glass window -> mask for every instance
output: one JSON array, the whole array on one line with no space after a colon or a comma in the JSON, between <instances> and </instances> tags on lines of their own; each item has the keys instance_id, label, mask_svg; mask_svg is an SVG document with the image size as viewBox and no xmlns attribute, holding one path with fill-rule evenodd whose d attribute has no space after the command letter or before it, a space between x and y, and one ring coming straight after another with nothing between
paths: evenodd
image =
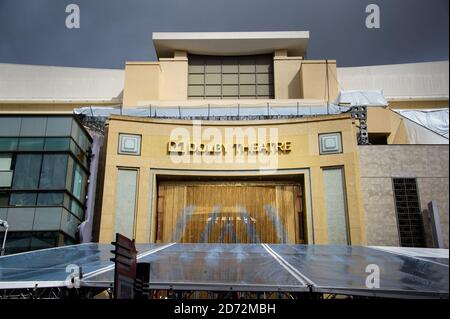
<instances>
[{"instance_id":1,"label":"glass window","mask_svg":"<svg viewBox=\"0 0 450 319\"><path fill-rule=\"evenodd\" d=\"M270 55L246 56L230 57L202 56L190 55L188 63L188 97L194 99L202 98L207 99L245 98L249 99L266 98L273 98L274 94L273 85L273 57ZM229 85L233 87L225 88Z\"/></svg>"},{"instance_id":2,"label":"glass window","mask_svg":"<svg viewBox=\"0 0 450 319\"><path fill-rule=\"evenodd\" d=\"M64 239L64 244L65 246L69 245L73 245L77 243L72 239L69 237L65 235L63 235Z\"/></svg>"},{"instance_id":3,"label":"glass window","mask_svg":"<svg viewBox=\"0 0 450 319\"><path fill-rule=\"evenodd\" d=\"M47 123L46 136L57 136L61 137L66 136L70 136L72 127L72 123L73 119L70 117L48 117Z\"/></svg>"},{"instance_id":4,"label":"glass window","mask_svg":"<svg viewBox=\"0 0 450 319\"><path fill-rule=\"evenodd\" d=\"M7 236L6 245L6 254L12 254L21 252L28 251L30 250L31 234L31 232L9 232Z\"/></svg>"},{"instance_id":5,"label":"glass window","mask_svg":"<svg viewBox=\"0 0 450 319\"><path fill-rule=\"evenodd\" d=\"M54 207L55 208L50 208L36 208L35 218L34 219L33 230L60 230L61 219L62 215L62 208Z\"/></svg>"},{"instance_id":6,"label":"glass window","mask_svg":"<svg viewBox=\"0 0 450 319\"><path fill-rule=\"evenodd\" d=\"M9 230L14 231L28 231L32 230L33 223L35 211L35 208L8 208L8 218Z\"/></svg>"},{"instance_id":7,"label":"glass window","mask_svg":"<svg viewBox=\"0 0 450 319\"><path fill-rule=\"evenodd\" d=\"M55 193L51 192L53 193L42 193L38 194L37 206L41 206L50 205L50 206L55 205L63 205L64 201L64 193L60 192L61 193Z\"/></svg>"},{"instance_id":8,"label":"glass window","mask_svg":"<svg viewBox=\"0 0 450 319\"><path fill-rule=\"evenodd\" d=\"M38 186L42 155L38 154L18 154L16 157L16 161L14 170L13 185L13 189L36 189Z\"/></svg>"},{"instance_id":9,"label":"glass window","mask_svg":"<svg viewBox=\"0 0 450 319\"><path fill-rule=\"evenodd\" d=\"M3 220L7 220L7 210L9 209L5 208L0 208L0 219ZM1 193L0 195L1 197Z\"/></svg>"},{"instance_id":10,"label":"glass window","mask_svg":"<svg viewBox=\"0 0 450 319\"><path fill-rule=\"evenodd\" d=\"M89 143L88 139L85 134L84 130L74 121L72 128L72 132L71 135L72 137L83 151L85 152L88 148L90 143Z\"/></svg>"},{"instance_id":11,"label":"glass window","mask_svg":"<svg viewBox=\"0 0 450 319\"><path fill-rule=\"evenodd\" d=\"M70 191L72 191L72 187L74 171L75 163L74 159L70 156L68 158L67 173L66 180L66 184L65 188Z\"/></svg>"},{"instance_id":12,"label":"glass window","mask_svg":"<svg viewBox=\"0 0 450 319\"><path fill-rule=\"evenodd\" d=\"M63 209L61 224L61 230L73 238L76 238L76 235L78 231L78 226L80 222L74 215L70 214L67 210Z\"/></svg>"},{"instance_id":13,"label":"glass window","mask_svg":"<svg viewBox=\"0 0 450 319\"><path fill-rule=\"evenodd\" d=\"M34 206L36 205L36 201L37 193L29 192L18 192L16 193L11 193L10 198L10 206Z\"/></svg>"},{"instance_id":14,"label":"glass window","mask_svg":"<svg viewBox=\"0 0 450 319\"><path fill-rule=\"evenodd\" d=\"M323 169L324 187L324 193L326 208L328 232L328 240L329 244L334 244L345 245L349 244L347 221L346 198L344 183L343 168Z\"/></svg>"},{"instance_id":15,"label":"glass window","mask_svg":"<svg viewBox=\"0 0 450 319\"><path fill-rule=\"evenodd\" d=\"M59 234L58 232L33 232L33 237L32 235L31 240L30 249L32 250L50 248L58 246L58 242Z\"/></svg>"},{"instance_id":16,"label":"glass window","mask_svg":"<svg viewBox=\"0 0 450 319\"><path fill-rule=\"evenodd\" d=\"M0 171L8 171L11 169L12 155L13 154L0 154Z\"/></svg>"},{"instance_id":17,"label":"glass window","mask_svg":"<svg viewBox=\"0 0 450 319\"><path fill-rule=\"evenodd\" d=\"M86 158L82 150L77 146L75 142L71 139L70 142L70 149L71 151L79 161L86 165L87 163Z\"/></svg>"},{"instance_id":18,"label":"glass window","mask_svg":"<svg viewBox=\"0 0 450 319\"><path fill-rule=\"evenodd\" d=\"M18 143L18 138L11 138L1 137L0 140L0 151L12 151L17 149Z\"/></svg>"},{"instance_id":19,"label":"glass window","mask_svg":"<svg viewBox=\"0 0 450 319\"><path fill-rule=\"evenodd\" d=\"M7 207L9 204L9 193L7 192L0 192L0 207ZM0 219L2 219L1 216Z\"/></svg>"},{"instance_id":20,"label":"glass window","mask_svg":"<svg viewBox=\"0 0 450 319\"><path fill-rule=\"evenodd\" d=\"M47 123L47 118L45 117L23 117L22 120L20 135L21 136L45 136L46 129Z\"/></svg>"},{"instance_id":21,"label":"glass window","mask_svg":"<svg viewBox=\"0 0 450 319\"><path fill-rule=\"evenodd\" d=\"M69 150L69 144L71 140L70 138L47 138L46 137L45 142L44 150L55 151L62 151Z\"/></svg>"},{"instance_id":22,"label":"glass window","mask_svg":"<svg viewBox=\"0 0 450 319\"><path fill-rule=\"evenodd\" d=\"M79 200L84 203L85 201L85 197L84 199L85 193L85 189L86 175L79 164L75 164L75 168L73 177L73 181L71 191L74 196Z\"/></svg>"},{"instance_id":23,"label":"glass window","mask_svg":"<svg viewBox=\"0 0 450 319\"><path fill-rule=\"evenodd\" d=\"M40 179L39 188L44 189L64 189L65 185L66 172L67 166L68 155L64 154L45 154L43 157L42 169Z\"/></svg>"},{"instance_id":24,"label":"glass window","mask_svg":"<svg viewBox=\"0 0 450 319\"><path fill-rule=\"evenodd\" d=\"M0 136L19 136L20 133L21 119L20 117L11 117L5 116L7 117L1 117L0 120Z\"/></svg>"},{"instance_id":25,"label":"glass window","mask_svg":"<svg viewBox=\"0 0 450 319\"><path fill-rule=\"evenodd\" d=\"M81 220L84 218L84 209L76 200L72 198L68 195L66 195L66 197L64 201L65 203L65 207L71 212L75 215Z\"/></svg>"},{"instance_id":26,"label":"glass window","mask_svg":"<svg viewBox=\"0 0 450 319\"><path fill-rule=\"evenodd\" d=\"M20 138L19 141L19 145L18 149L24 151L42 151L44 146L44 138Z\"/></svg>"}]
</instances>

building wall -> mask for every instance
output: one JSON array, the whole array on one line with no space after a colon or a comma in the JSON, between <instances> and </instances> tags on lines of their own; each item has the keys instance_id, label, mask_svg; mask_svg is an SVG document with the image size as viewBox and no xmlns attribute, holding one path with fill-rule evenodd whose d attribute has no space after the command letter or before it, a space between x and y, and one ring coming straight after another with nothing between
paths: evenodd
<instances>
[{"instance_id":1,"label":"building wall","mask_svg":"<svg viewBox=\"0 0 450 319\"><path fill-rule=\"evenodd\" d=\"M274 91L276 99L301 99L303 94L301 87L301 80L300 71L302 63L302 57L288 57L286 51L276 51L274 55Z\"/></svg>"},{"instance_id":2,"label":"building wall","mask_svg":"<svg viewBox=\"0 0 450 319\"><path fill-rule=\"evenodd\" d=\"M351 67L338 68L337 72L340 86L348 90L383 90L383 93L389 101L407 101L408 105L412 101L422 101L417 103L418 107L422 102L426 103L431 101L446 100L448 107L449 89L449 61L443 61L386 65Z\"/></svg>"},{"instance_id":3,"label":"building wall","mask_svg":"<svg viewBox=\"0 0 450 319\"><path fill-rule=\"evenodd\" d=\"M372 133L381 133L388 134L387 143L390 144L409 144L409 141L406 129L403 123L402 117L388 108L380 107L367 107L367 126L369 134Z\"/></svg>"},{"instance_id":4,"label":"building wall","mask_svg":"<svg viewBox=\"0 0 450 319\"><path fill-rule=\"evenodd\" d=\"M367 237L367 244L374 245L399 246L399 236L397 228L397 217L393 193L392 178L397 177L416 177L420 203L423 215L427 245L432 247L432 238L427 207L429 201L436 200L439 208L445 247L448 248L449 208L448 178L449 174L448 165L448 146L444 145L390 145L386 146L378 145L368 146L359 146L360 153L361 187L363 195Z\"/></svg>"},{"instance_id":5,"label":"building wall","mask_svg":"<svg viewBox=\"0 0 450 319\"><path fill-rule=\"evenodd\" d=\"M306 211L314 217L308 219L309 223L308 227L313 228L314 240L309 239L309 243L328 244L327 229L327 221L324 192L323 169L329 167L344 167L346 200L348 214L349 230L352 244L365 244L364 218L361 214L362 210L362 203L360 199L358 150L356 140L356 129L353 120L347 115L337 115L298 119L246 121L210 121L202 122L202 129L218 130L223 136L226 128L244 128L278 129L278 141L292 141L292 152L280 155L275 171L260 171L261 165L246 162L242 163L174 163L167 152L167 144L174 129L181 128L187 129L192 134L192 121L176 120L163 120L113 116L108 125L108 130L102 210L100 225L100 242L110 242L113 237L118 169L138 169L138 181L136 205L136 222L133 235L137 242L151 242L155 239L156 191L155 172L159 171L184 177L209 176L241 176L266 174L266 176L287 175L297 171L308 172L308 182L310 191L307 195L310 206ZM319 155L318 133L342 132L343 154ZM142 136L141 156L118 155L119 133L138 134Z\"/></svg>"},{"instance_id":6,"label":"building wall","mask_svg":"<svg viewBox=\"0 0 450 319\"><path fill-rule=\"evenodd\" d=\"M127 62L125 70L124 101L124 107L134 107L158 103L158 101L175 101L179 102L187 100L188 80L188 58L186 52L176 51L173 58L160 58L158 62ZM274 85L275 99L302 99L328 101L332 102L336 99L338 91L335 60L317 60L303 61L302 57L289 57L284 49L274 53Z\"/></svg>"},{"instance_id":7,"label":"building wall","mask_svg":"<svg viewBox=\"0 0 450 319\"><path fill-rule=\"evenodd\" d=\"M188 62L186 52L178 52L173 59L160 59L161 75L160 81L159 100L187 100L188 80Z\"/></svg>"},{"instance_id":8,"label":"building wall","mask_svg":"<svg viewBox=\"0 0 450 319\"><path fill-rule=\"evenodd\" d=\"M308 61L303 61L300 73L301 81L302 98L307 99L320 99L331 102L335 102L338 92L336 69L336 60L306 60Z\"/></svg>"},{"instance_id":9,"label":"building wall","mask_svg":"<svg viewBox=\"0 0 450 319\"><path fill-rule=\"evenodd\" d=\"M159 99L159 81L161 70L159 63L155 62L127 62L125 68L126 79L124 85L124 93L123 102L124 106L139 105L144 101Z\"/></svg>"},{"instance_id":10,"label":"building wall","mask_svg":"<svg viewBox=\"0 0 450 319\"><path fill-rule=\"evenodd\" d=\"M147 105L151 104L154 100L187 100L188 60L185 52L177 52L174 58L162 58L157 62L127 62L125 69L124 100L123 101L124 107L133 107Z\"/></svg>"}]
</instances>

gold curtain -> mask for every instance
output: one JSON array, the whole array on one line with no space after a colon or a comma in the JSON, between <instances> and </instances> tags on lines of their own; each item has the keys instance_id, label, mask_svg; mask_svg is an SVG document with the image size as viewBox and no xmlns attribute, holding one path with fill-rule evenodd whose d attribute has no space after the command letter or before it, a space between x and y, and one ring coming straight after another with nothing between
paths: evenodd
<instances>
[{"instance_id":1,"label":"gold curtain","mask_svg":"<svg viewBox=\"0 0 450 319\"><path fill-rule=\"evenodd\" d=\"M157 242L204 243L305 243L303 196L301 185L290 182L212 182L164 181L159 183L158 192Z\"/></svg>"}]
</instances>

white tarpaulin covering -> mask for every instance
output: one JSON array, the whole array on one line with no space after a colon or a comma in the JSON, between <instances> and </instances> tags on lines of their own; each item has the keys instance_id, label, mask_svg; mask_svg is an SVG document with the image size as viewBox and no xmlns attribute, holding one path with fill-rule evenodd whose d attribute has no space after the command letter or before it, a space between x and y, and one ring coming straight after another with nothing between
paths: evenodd
<instances>
[{"instance_id":1,"label":"white tarpaulin covering","mask_svg":"<svg viewBox=\"0 0 450 319\"><path fill-rule=\"evenodd\" d=\"M314 116L332 114L338 114L348 111L350 107L344 107L331 104L329 105L296 105L295 103L283 105L265 103L265 104L250 106L236 106L238 105L224 106L211 105L207 107L200 106L196 107L162 106L152 106L133 108L121 108L120 106L112 107L84 107L75 109L73 113L97 117L108 117L111 115L120 115L140 117L175 118L204 117L216 117L231 116L244 118L254 116Z\"/></svg>"},{"instance_id":2,"label":"white tarpaulin covering","mask_svg":"<svg viewBox=\"0 0 450 319\"><path fill-rule=\"evenodd\" d=\"M416 109L412 110L406 109L395 109L394 111L403 116L437 133L447 138L449 137L449 108L444 108L442 109Z\"/></svg>"},{"instance_id":3,"label":"white tarpaulin covering","mask_svg":"<svg viewBox=\"0 0 450 319\"><path fill-rule=\"evenodd\" d=\"M347 90L349 91L343 90L345 91L340 91L335 104L339 105L346 104L353 106L387 106L388 103L383 94L382 90L368 90L364 91L358 90Z\"/></svg>"},{"instance_id":4,"label":"white tarpaulin covering","mask_svg":"<svg viewBox=\"0 0 450 319\"><path fill-rule=\"evenodd\" d=\"M449 144L449 139L435 132L428 128L417 123L403 116L403 122L407 131L409 142L411 144Z\"/></svg>"}]
</instances>

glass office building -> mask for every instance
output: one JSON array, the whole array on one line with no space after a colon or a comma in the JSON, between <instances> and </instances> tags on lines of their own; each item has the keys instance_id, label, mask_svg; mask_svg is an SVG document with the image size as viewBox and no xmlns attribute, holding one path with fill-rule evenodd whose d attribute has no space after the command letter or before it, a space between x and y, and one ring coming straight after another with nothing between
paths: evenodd
<instances>
[{"instance_id":1,"label":"glass office building","mask_svg":"<svg viewBox=\"0 0 450 319\"><path fill-rule=\"evenodd\" d=\"M78 243L78 227L84 219L86 200L86 192L89 175L89 164L92 140L89 134L79 122L71 115L49 115L45 116L27 115L1 115L0 120L0 219L8 221L9 231L7 236L6 253L8 254L31 250ZM1 228L0 238L2 241L4 233Z\"/></svg>"}]
</instances>

